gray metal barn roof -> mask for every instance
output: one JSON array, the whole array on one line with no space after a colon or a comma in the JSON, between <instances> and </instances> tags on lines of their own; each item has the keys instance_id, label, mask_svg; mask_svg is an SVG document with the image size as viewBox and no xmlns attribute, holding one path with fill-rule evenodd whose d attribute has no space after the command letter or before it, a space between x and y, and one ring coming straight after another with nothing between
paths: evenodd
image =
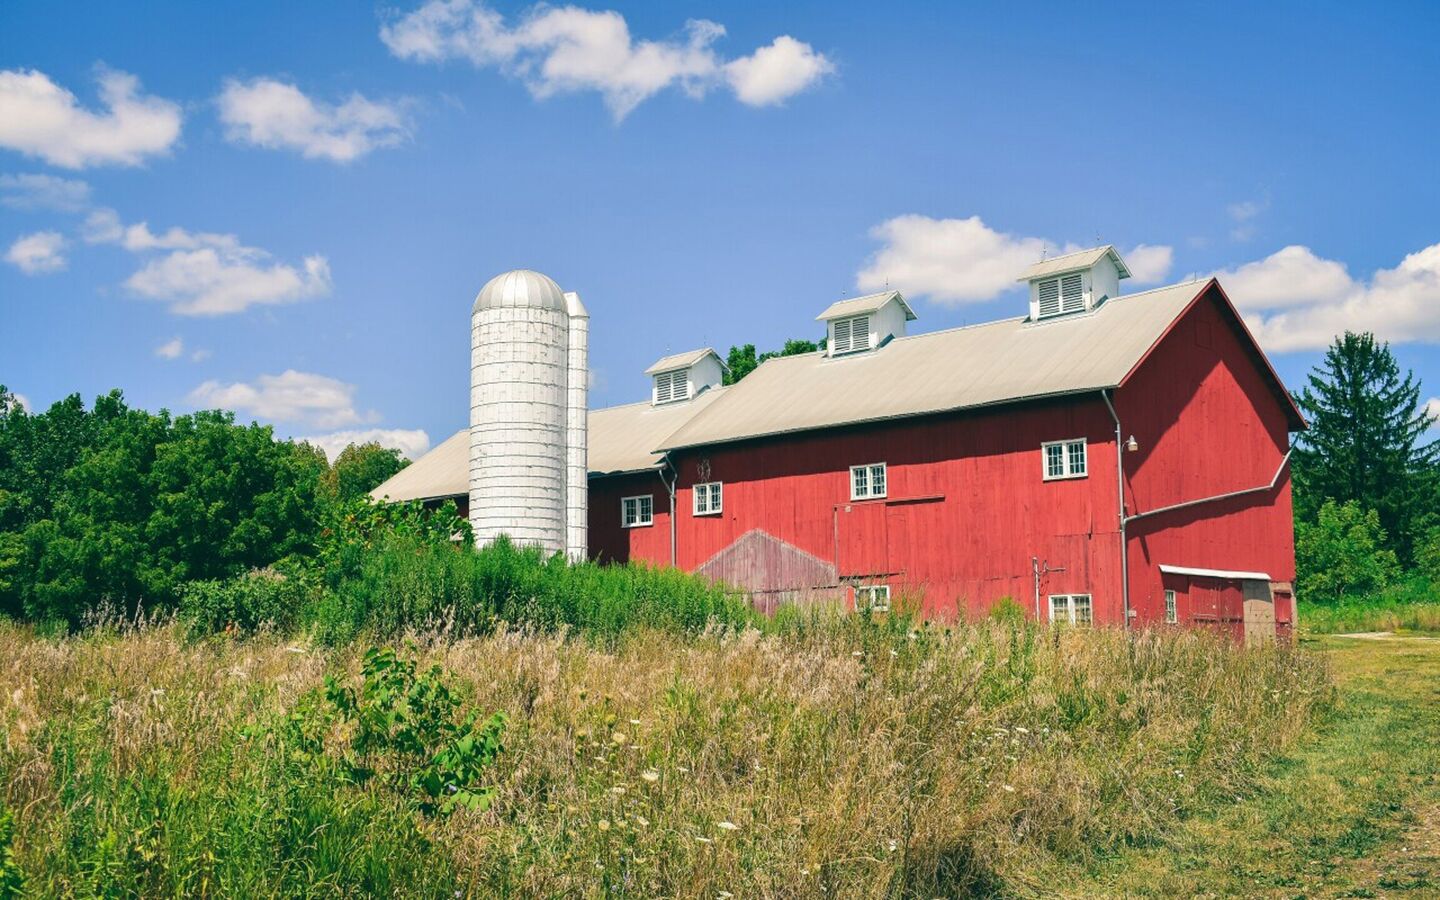
<instances>
[{"instance_id":1,"label":"gray metal barn roof","mask_svg":"<svg viewBox=\"0 0 1440 900\"><path fill-rule=\"evenodd\" d=\"M591 474L610 474L645 470L658 466L662 456L653 449L687 420L712 404L729 389L718 387L704 390L689 401L653 406L647 401L590 411L588 419L588 469ZM396 501L423 500L469 494L469 430L465 429L456 433L371 492L372 498Z\"/></svg>"},{"instance_id":2,"label":"gray metal barn roof","mask_svg":"<svg viewBox=\"0 0 1440 900\"><path fill-rule=\"evenodd\" d=\"M1196 281L1113 298L1093 311L1033 322L1018 318L895 339L875 351L830 358L822 352L770 359L728 390L725 396L673 432L657 449L668 450L829 427L913 416L1115 387L1209 282Z\"/></svg>"},{"instance_id":3,"label":"gray metal barn roof","mask_svg":"<svg viewBox=\"0 0 1440 900\"><path fill-rule=\"evenodd\" d=\"M1018 277L1016 281L1027 281L1055 274L1089 268L1106 256L1110 256L1119 273L1120 278L1128 278L1131 274L1112 244L1101 247L1079 251L1048 259L1034 264Z\"/></svg>"},{"instance_id":4,"label":"gray metal barn roof","mask_svg":"<svg viewBox=\"0 0 1440 900\"><path fill-rule=\"evenodd\" d=\"M835 302L816 317L816 321L825 321L830 319L873 312L881 308L893 298L899 302L905 313L906 321L916 320L916 315L898 291L891 290Z\"/></svg>"}]
</instances>

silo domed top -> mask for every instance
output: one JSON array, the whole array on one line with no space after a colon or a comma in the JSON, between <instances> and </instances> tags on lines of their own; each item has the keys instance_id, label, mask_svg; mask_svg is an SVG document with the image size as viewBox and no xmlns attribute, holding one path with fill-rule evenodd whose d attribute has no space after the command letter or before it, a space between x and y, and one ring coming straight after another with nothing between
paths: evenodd
<instances>
[{"instance_id":1,"label":"silo domed top","mask_svg":"<svg viewBox=\"0 0 1440 900\"><path fill-rule=\"evenodd\" d=\"M519 269L506 272L491 279L479 292L472 308L472 314L483 309L508 308L528 308L549 309L564 312L567 308L564 293L555 281L543 274L532 270Z\"/></svg>"}]
</instances>

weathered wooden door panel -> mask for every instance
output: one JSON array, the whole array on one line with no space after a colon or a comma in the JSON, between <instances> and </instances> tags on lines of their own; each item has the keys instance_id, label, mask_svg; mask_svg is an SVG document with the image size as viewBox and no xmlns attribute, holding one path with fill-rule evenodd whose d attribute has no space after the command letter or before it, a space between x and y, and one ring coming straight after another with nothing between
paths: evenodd
<instances>
[{"instance_id":1,"label":"weathered wooden door panel","mask_svg":"<svg viewBox=\"0 0 1440 900\"><path fill-rule=\"evenodd\" d=\"M837 558L839 573L842 577L862 577L889 573L887 526L887 506L883 503L846 503L836 508Z\"/></svg>"},{"instance_id":2,"label":"weathered wooden door panel","mask_svg":"<svg viewBox=\"0 0 1440 900\"><path fill-rule=\"evenodd\" d=\"M1243 594L1244 637L1246 645L1257 645L1274 641L1276 636L1276 621L1274 603L1268 582L1256 580L1245 580L1241 582Z\"/></svg>"}]
</instances>

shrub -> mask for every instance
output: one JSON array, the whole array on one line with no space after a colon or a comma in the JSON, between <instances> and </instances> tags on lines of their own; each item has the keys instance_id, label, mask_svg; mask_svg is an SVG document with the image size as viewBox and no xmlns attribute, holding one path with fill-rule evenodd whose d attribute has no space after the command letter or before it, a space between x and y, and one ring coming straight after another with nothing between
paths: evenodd
<instances>
[{"instance_id":1,"label":"shrub","mask_svg":"<svg viewBox=\"0 0 1440 900\"><path fill-rule=\"evenodd\" d=\"M1422 542L1416 548L1416 570L1419 574L1433 582L1440 583L1440 527L1434 527L1427 532Z\"/></svg>"},{"instance_id":2,"label":"shrub","mask_svg":"<svg viewBox=\"0 0 1440 900\"><path fill-rule=\"evenodd\" d=\"M476 810L488 809L495 789L479 784L483 775L503 750L500 740L506 724L505 714L496 712L482 723L474 710L459 721L455 719L461 702L451 693L438 664L419 674L415 663L386 648L372 648L364 655L360 694L333 677L326 678L325 695L343 721L354 727L344 768L351 779L361 784L378 775L400 788L409 787L422 813L448 815L458 807Z\"/></svg>"},{"instance_id":3,"label":"shrub","mask_svg":"<svg viewBox=\"0 0 1440 900\"><path fill-rule=\"evenodd\" d=\"M1387 586L1400 574L1398 561L1393 550L1381 549L1387 537L1375 510L1365 510L1352 500L1340 505L1329 499L1320 509L1316 521L1297 523L1296 558L1299 596L1314 602L1338 602L1345 596L1369 593Z\"/></svg>"},{"instance_id":4,"label":"shrub","mask_svg":"<svg viewBox=\"0 0 1440 900\"><path fill-rule=\"evenodd\" d=\"M254 571L232 579L195 581L181 587L179 603L179 615L197 633L227 631L252 633L266 623L283 630L291 627L297 620L308 594L302 580L268 568Z\"/></svg>"},{"instance_id":5,"label":"shrub","mask_svg":"<svg viewBox=\"0 0 1440 900\"><path fill-rule=\"evenodd\" d=\"M1026 612L1024 607L1011 597L1006 596L999 599L991 608L988 616L993 620L1017 625L1026 621Z\"/></svg>"}]
</instances>

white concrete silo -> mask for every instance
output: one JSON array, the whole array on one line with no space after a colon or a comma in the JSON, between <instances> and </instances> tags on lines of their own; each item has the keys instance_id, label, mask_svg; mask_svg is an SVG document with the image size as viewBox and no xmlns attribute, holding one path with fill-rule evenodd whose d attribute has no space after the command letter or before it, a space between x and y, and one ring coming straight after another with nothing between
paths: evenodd
<instances>
[{"instance_id":1,"label":"white concrete silo","mask_svg":"<svg viewBox=\"0 0 1440 900\"><path fill-rule=\"evenodd\" d=\"M577 292L567 292L565 296L569 321L569 334L567 390L567 553L574 562L587 558L588 532L588 466L587 462L588 428L588 313Z\"/></svg>"},{"instance_id":2,"label":"white concrete silo","mask_svg":"<svg viewBox=\"0 0 1440 900\"><path fill-rule=\"evenodd\" d=\"M538 545L550 553L570 550L568 529L571 427L569 378L572 366L571 316L565 295L555 281L535 271L515 270L492 278L476 296L471 321L470 520L477 544L483 546L504 533L518 544ZM584 354L584 334L579 344Z\"/></svg>"}]
</instances>

